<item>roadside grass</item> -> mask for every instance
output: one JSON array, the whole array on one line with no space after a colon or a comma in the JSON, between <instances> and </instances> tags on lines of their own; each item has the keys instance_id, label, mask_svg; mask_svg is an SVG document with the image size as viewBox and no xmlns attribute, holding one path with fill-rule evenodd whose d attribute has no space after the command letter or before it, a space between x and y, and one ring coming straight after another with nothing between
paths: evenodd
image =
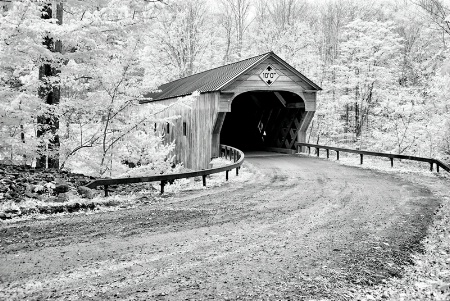
<instances>
[{"instance_id":1,"label":"roadside grass","mask_svg":"<svg viewBox=\"0 0 450 301\"><path fill-rule=\"evenodd\" d=\"M364 158L364 165L360 165L359 156L352 154L341 155L339 161L330 155L330 160L343 165L373 170L394 175L410 180L419 184L423 183L432 190L435 195L442 200L440 207L436 213L433 222L428 229L426 238L422 242L424 252L412 254L413 263L404 267L402 274L397 277L388 278L381 284L373 286L357 288L352 295L352 300L368 301L373 300L397 300L401 301L416 300L450 300L450 174L445 171L436 172L436 167L431 173L428 163L417 162L406 160L395 160L392 168L389 159L366 156ZM325 154L320 154L319 159L326 159ZM438 181L444 182L440 185L432 185Z\"/></svg>"},{"instance_id":2,"label":"roadside grass","mask_svg":"<svg viewBox=\"0 0 450 301\"><path fill-rule=\"evenodd\" d=\"M403 274L400 278L388 278L383 284L367 288L355 294L355 300L443 300L450 300L450 197L443 195L443 201L441 206L435 217L433 224L429 227L427 237L423 240L424 254L418 253L413 255L413 264L405 267Z\"/></svg>"}]
</instances>

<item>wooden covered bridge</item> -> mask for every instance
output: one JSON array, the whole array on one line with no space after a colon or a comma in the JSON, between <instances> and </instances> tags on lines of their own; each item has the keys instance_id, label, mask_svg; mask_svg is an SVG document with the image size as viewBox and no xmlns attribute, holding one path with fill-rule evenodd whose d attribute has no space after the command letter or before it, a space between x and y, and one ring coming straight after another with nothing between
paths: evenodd
<instances>
[{"instance_id":1,"label":"wooden covered bridge","mask_svg":"<svg viewBox=\"0 0 450 301\"><path fill-rule=\"evenodd\" d=\"M208 168L211 160L219 155L219 144L226 144L245 151L272 148L294 149L295 142L305 142L306 131L316 110L316 94L321 88L272 52L264 54L196 74L161 85L158 93L145 95L153 99L142 104L156 101L168 104L176 101L178 97L189 95L196 91L201 93L190 109L183 106L174 106L164 112L165 116L179 115L182 117L163 127L166 133L165 140L170 142L175 140L176 146L175 150L177 162L183 162L186 167L198 170Z\"/></svg>"}]
</instances>

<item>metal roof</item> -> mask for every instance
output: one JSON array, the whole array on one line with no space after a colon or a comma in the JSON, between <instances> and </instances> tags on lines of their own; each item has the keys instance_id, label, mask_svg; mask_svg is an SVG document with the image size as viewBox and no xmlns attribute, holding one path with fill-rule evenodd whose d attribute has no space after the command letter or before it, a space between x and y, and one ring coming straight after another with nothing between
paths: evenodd
<instances>
[{"instance_id":1,"label":"metal roof","mask_svg":"<svg viewBox=\"0 0 450 301\"><path fill-rule=\"evenodd\" d=\"M285 66L317 90L321 90L322 89L272 52L263 54L230 64L222 66L189 76L161 85L158 89L161 92L149 93L143 96L146 98L152 98L149 100L144 100L140 102L142 103L172 98L189 95L196 91L201 93L219 91L229 85L239 76L259 63L270 57L274 58Z\"/></svg>"}]
</instances>

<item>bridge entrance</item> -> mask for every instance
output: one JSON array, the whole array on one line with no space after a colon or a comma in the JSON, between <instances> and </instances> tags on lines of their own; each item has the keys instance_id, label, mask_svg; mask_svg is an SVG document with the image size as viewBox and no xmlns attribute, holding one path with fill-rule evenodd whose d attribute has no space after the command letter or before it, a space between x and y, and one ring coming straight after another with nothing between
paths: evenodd
<instances>
[{"instance_id":1,"label":"bridge entrance","mask_svg":"<svg viewBox=\"0 0 450 301\"><path fill-rule=\"evenodd\" d=\"M302 98L298 95L294 93L286 91L250 91L238 95L232 101L230 112L224 113L224 120L220 134L220 143L232 146L245 151L252 151L273 148L295 149L294 145L298 137L302 122L305 116L305 104Z\"/></svg>"},{"instance_id":2,"label":"bridge entrance","mask_svg":"<svg viewBox=\"0 0 450 301\"><path fill-rule=\"evenodd\" d=\"M220 155L220 144L230 145L242 150L266 150L293 149L296 142L305 142L306 132L316 110L316 97L320 87L271 51L263 54L195 74L161 85L157 91L147 94L145 102L159 102L168 107L156 115L160 118L179 116L175 121L157 125L157 129L164 131L164 140L168 143L175 142L174 154L176 162L183 162L186 167L196 170L207 168L212 160ZM192 98L189 106L176 104L178 97L191 95L194 91L199 92Z\"/></svg>"}]
</instances>

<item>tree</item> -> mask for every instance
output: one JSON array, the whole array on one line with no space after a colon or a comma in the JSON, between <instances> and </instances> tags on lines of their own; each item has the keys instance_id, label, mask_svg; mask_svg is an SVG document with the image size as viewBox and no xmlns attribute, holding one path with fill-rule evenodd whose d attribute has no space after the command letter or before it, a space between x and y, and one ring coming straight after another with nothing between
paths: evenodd
<instances>
[{"instance_id":1,"label":"tree","mask_svg":"<svg viewBox=\"0 0 450 301\"><path fill-rule=\"evenodd\" d=\"M445 1L439 0L414 0L413 3L421 8L425 12L426 12L431 21L437 28L437 29L442 31L448 35L450 35L450 23L445 21L450 14L450 6L446 5Z\"/></svg>"},{"instance_id":2,"label":"tree","mask_svg":"<svg viewBox=\"0 0 450 301\"><path fill-rule=\"evenodd\" d=\"M221 23L225 30L226 36L226 47L224 59L225 63L230 62L230 54L235 54L237 59L241 59L242 53L244 40L244 36L250 24L249 18L250 12L250 0L221 0L220 2L223 9L221 16ZM233 42L232 35L233 31L235 34L235 38Z\"/></svg>"},{"instance_id":3,"label":"tree","mask_svg":"<svg viewBox=\"0 0 450 301\"><path fill-rule=\"evenodd\" d=\"M154 3L142 1L126 3L114 0L92 3L68 1L66 6L67 20L63 25L56 24L53 19L42 19L41 14L45 4L32 1L19 1L14 3L11 8L1 19L1 32L2 42L0 50L1 94L0 114L5 117L1 124L1 143L3 157L8 150L13 160L25 155L28 162L40 156L39 144L49 142L57 136L61 137L61 149L62 167L67 166L67 162L81 160L78 155L89 149L84 156L96 160L95 164L91 166L100 176L111 170L106 164L119 154L114 153L126 140L128 136L133 136L136 131L143 131L142 126L148 120L155 120L155 113L165 108L157 106L144 114L135 110L143 94L156 87L155 83L143 83L151 71L140 58L143 44L143 29L148 27L153 18ZM45 103L37 96L41 85L38 79L39 66L44 65L52 74L43 79L48 88L45 93L54 92L55 85L61 85L61 100L57 105ZM57 130L55 124L43 128L35 121L41 116L61 122L61 127ZM50 41L61 41L64 46L63 54L51 51ZM53 73L53 67L61 70ZM46 134L35 135L39 131Z\"/></svg>"},{"instance_id":4,"label":"tree","mask_svg":"<svg viewBox=\"0 0 450 301\"><path fill-rule=\"evenodd\" d=\"M59 120L52 109L49 114L38 116L38 122L37 137L46 136L47 132L49 137L46 142L41 145L43 155L38 158L36 162L37 167L59 168L59 153L60 143L57 131L59 127ZM39 90L39 96L49 105L54 106L58 105L60 98L60 91L58 75L60 62L55 62L54 60L46 61L44 60L39 68L39 79L41 83ZM58 1L57 2L44 4L42 11L42 18L46 20L56 19L56 24L61 25L63 20L63 6L62 2ZM53 38L46 36L43 43L51 52L61 53L62 49L61 41L55 40Z\"/></svg>"},{"instance_id":5,"label":"tree","mask_svg":"<svg viewBox=\"0 0 450 301\"><path fill-rule=\"evenodd\" d=\"M187 1L176 1L170 4L159 16L156 24L157 28L154 35L155 41L153 54L161 59L161 56L154 52L162 52L164 56L162 59L175 70L176 77L184 77L192 74L199 69L198 65L201 57L205 52L210 41L210 35L208 35L206 17L207 13L205 0L189 0Z\"/></svg>"},{"instance_id":6,"label":"tree","mask_svg":"<svg viewBox=\"0 0 450 301\"><path fill-rule=\"evenodd\" d=\"M39 3L32 1L18 1L11 4L8 9L0 18L0 36L1 40L0 49L0 116L2 116L0 123L0 147L2 157L8 157L11 161L22 160L29 161L40 156L42 150L38 146L47 143L52 137L51 135L38 137L34 134L38 131L37 117L42 116L50 116L53 109L38 98L38 91L41 84L38 80L39 67L44 62L55 62L57 54L50 51L43 42L50 32L54 30L55 26L50 19L41 19L42 7Z\"/></svg>"},{"instance_id":7,"label":"tree","mask_svg":"<svg viewBox=\"0 0 450 301\"><path fill-rule=\"evenodd\" d=\"M384 99L391 93L389 88L396 85L399 65L400 53L402 47L400 43L400 37L392 30L393 23L379 22L369 22L360 20L356 20L346 25L343 37L344 41L340 45L340 54L337 69L337 82L340 82L339 89L341 94L340 101L347 109L347 114L353 112L350 115L353 120L347 122L347 130L354 133L354 139L360 139L362 136L363 126L369 127L370 123L369 118L372 114L372 110Z\"/></svg>"}]
</instances>

